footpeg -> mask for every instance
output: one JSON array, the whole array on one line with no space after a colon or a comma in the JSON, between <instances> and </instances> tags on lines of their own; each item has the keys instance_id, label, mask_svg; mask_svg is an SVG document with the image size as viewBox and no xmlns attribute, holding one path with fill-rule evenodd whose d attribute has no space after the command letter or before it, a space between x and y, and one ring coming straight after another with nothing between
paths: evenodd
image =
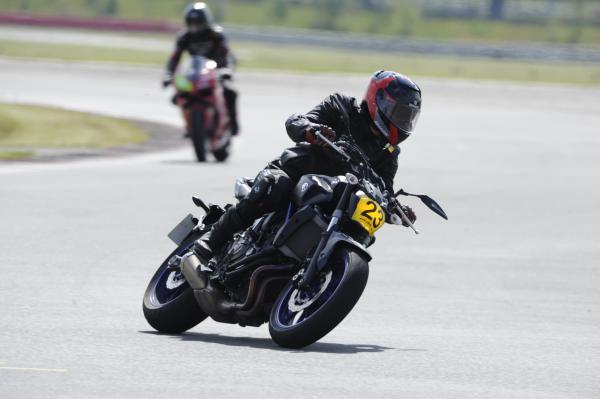
<instances>
[{"instance_id":1,"label":"footpeg","mask_svg":"<svg viewBox=\"0 0 600 399\"><path fill-rule=\"evenodd\" d=\"M180 270L182 261L182 257L178 256L179 255L175 255L169 259L167 266L168 269L173 270Z\"/></svg>"}]
</instances>

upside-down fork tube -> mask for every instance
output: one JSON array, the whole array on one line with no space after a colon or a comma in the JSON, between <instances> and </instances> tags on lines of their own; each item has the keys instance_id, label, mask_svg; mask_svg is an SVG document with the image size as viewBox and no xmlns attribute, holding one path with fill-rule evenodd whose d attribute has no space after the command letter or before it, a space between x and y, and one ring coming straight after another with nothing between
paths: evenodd
<instances>
[{"instance_id":1,"label":"upside-down fork tube","mask_svg":"<svg viewBox=\"0 0 600 399\"><path fill-rule=\"evenodd\" d=\"M356 184L356 178L352 175L353 179L349 179L342 195L339 200L328 227L321 235L321 239L313 255L307 268L298 284L299 288L308 288L317 271L317 262L320 256L324 256L323 250L332 234L339 230L339 224L347 205L350 195Z\"/></svg>"}]
</instances>

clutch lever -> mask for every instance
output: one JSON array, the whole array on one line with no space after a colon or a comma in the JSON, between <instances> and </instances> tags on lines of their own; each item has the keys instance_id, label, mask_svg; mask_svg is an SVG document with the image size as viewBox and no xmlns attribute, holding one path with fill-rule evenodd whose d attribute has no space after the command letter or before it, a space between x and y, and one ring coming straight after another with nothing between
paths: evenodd
<instances>
[{"instance_id":1,"label":"clutch lever","mask_svg":"<svg viewBox=\"0 0 600 399\"><path fill-rule=\"evenodd\" d=\"M340 155L344 158L345 161L349 163L351 161L351 157L342 149L326 137L319 131L315 131L314 133L316 136L327 144Z\"/></svg>"}]
</instances>

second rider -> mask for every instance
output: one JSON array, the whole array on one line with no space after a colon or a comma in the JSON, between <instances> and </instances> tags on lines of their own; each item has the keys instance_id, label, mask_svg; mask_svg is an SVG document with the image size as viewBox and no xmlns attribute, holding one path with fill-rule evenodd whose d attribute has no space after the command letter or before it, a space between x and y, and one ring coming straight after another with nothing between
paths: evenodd
<instances>
[{"instance_id":1,"label":"second rider","mask_svg":"<svg viewBox=\"0 0 600 399\"><path fill-rule=\"evenodd\" d=\"M174 74L183 53L187 50L192 56L199 55L214 60L217 64L217 68L229 68L233 66L232 55L221 27L214 24L210 11L204 2L196 2L189 5L184 12L186 28L178 33L175 49L167 63L165 75L163 79L163 86L166 87L172 83ZM237 116L237 93L232 85L230 75L225 75L223 83L225 97L230 119L230 126L232 135L238 135L239 127Z\"/></svg>"}]
</instances>

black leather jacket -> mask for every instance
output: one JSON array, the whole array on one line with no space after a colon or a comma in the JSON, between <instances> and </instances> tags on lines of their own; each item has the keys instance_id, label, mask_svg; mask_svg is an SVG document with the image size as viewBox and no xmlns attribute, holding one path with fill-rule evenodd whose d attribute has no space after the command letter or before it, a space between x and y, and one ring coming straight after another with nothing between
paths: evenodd
<instances>
[{"instance_id":1,"label":"black leather jacket","mask_svg":"<svg viewBox=\"0 0 600 399\"><path fill-rule=\"evenodd\" d=\"M305 140L306 129L312 124L320 124L330 126L336 133L336 139L342 139L349 134L356 144L361 147L369 159L371 166L384 181L389 190L393 190L393 180L398 168L398 163L397 159L401 149L397 145L392 153L384 148L387 142L381 137L375 136L371 129L372 123L366 105L359 105L355 98L336 93L328 97L306 114L295 114L289 117L286 122L286 128L289 136L293 141L298 143Z\"/></svg>"},{"instance_id":2,"label":"black leather jacket","mask_svg":"<svg viewBox=\"0 0 600 399\"><path fill-rule=\"evenodd\" d=\"M173 74L177 67L184 51L188 51L192 55L200 55L216 61L218 68L228 67L230 62L230 50L221 28L217 26L213 26L212 28L202 32L196 33L192 33L185 29L179 32L177 36L175 49L168 61L167 66L167 72Z\"/></svg>"}]
</instances>

